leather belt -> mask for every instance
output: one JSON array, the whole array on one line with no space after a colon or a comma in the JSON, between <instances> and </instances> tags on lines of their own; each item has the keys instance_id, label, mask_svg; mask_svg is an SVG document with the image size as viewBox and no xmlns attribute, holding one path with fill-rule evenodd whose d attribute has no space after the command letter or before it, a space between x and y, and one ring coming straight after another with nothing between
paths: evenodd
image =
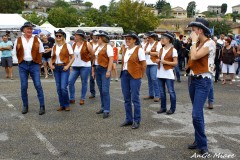
<instances>
[{"instance_id":1,"label":"leather belt","mask_svg":"<svg viewBox=\"0 0 240 160\"><path fill-rule=\"evenodd\" d=\"M63 63L59 63L61 64L53 64L56 66L65 66L65 64Z\"/></svg>"},{"instance_id":2,"label":"leather belt","mask_svg":"<svg viewBox=\"0 0 240 160\"><path fill-rule=\"evenodd\" d=\"M206 78L207 78L209 77L204 77L201 75L192 75L190 76L192 80L198 80Z\"/></svg>"},{"instance_id":3,"label":"leather belt","mask_svg":"<svg viewBox=\"0 0 240 160\"><path fill-rule=\"evenodd\" d=\"M23 60L23 63L30 64L34 63L32 62L34 61L27 61Z\"/></svg>"}]
</instances>

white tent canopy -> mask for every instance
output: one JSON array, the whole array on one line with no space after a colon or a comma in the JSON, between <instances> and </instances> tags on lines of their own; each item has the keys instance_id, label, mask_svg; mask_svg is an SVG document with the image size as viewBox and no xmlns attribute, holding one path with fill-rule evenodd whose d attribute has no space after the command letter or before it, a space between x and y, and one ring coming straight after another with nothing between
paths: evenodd
<instances>
[{"instance_id":1,"label":"white tent canopy","mask_svg":"<svg viewBox=\"0 0 240 160\"><path fill-rule=\"evenodd\" d=\"M5 29L9 30L20 29L27 20L26 20L18 14L0 14L1 23L0 24L0 29Z\"/></svg>"},{"instance_id":2,"label":"white tent canopy","mask_svg":"<svg viewBox=\"0 0 240 160\"><path fill-rule=\"evenodd\" d=\"M55 27L47 21L45 23L38 27L40 27L40 28L48 31L53 34L55 29L56 30L57 30L56 27Z\"/></svg>"},{"instance_id":3,"label":"white tent canopy","mask_svg":"<svg viewBox=\"0 0 240 160\"><path fill-rule=\"evenodd\" d=\"M78 29L81 29L86 32L91 32L93 30L103 30L109 33L113 33L112 34L114 33L123 34L123 28L121 27L66 27L65 30L70 32L75 31Z\"/></svg>"},{"instance_id":4,"label":"white tent canopy","mask_svg":"<svg viewBox=\"0 0 240 160\"><path fill-rule=\"evenodd\" d=\"M44 29L53 28L57 28L55 27L47 21L40 26L40 27Z\"/></svg>"}]
</instances>

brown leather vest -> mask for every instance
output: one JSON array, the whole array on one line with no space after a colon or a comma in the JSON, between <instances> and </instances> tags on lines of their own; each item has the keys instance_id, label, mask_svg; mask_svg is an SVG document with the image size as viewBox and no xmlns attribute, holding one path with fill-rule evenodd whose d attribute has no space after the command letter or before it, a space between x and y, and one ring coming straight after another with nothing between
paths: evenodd
<instances>
[{"instance_id":1,"label":"brown leather vest","mask_svg":"<svg viewBox=\"0 0 240 160\"><path fill-rule=\"evenodd\" d=\"M67 43L65 43L62 48L59 55L60 56L60 60L66 65L71 61L69 59L70 55L67 47ZM53 48L53 54L51 58L52 60L53 65L55 62L57 57L56 56L56 43Z\"/></svg>"},{"instance_id":2,"label":"brown leather vest","mask_svg":"<svg viewBox=\"0 0 240 160\"><path fill-rule=\"evenodd\" d=\"M157 49L158 41L155 41L154 44L151 49L151 52L157 52L156 49ZM150 55L150 58L154 64L156 61L157 58L158 60L158 56L154 56ZM148 42L145 47L145 52L149 44Z\"/></svg>"},{"instance_id":3,"label":"brown leather vest","mask_svg":"<svg viewBox=\"0 0 240 160\"><path fill-rule=\"evenodd\" d=\"M41 64L42 62L41 53L39 53L40 44L38 40L38 38L39 37L35 36L34 37L31 53L33 61L34 62L38 64ZM21 37L20 36L17 40L16 52L18 60L19 65L23 60L24 56L24 50Z\"/></svg>"},{"instance_id":4,"label":"brown leather vest","mask_svg":"<svg viewBox=\"0 0 240 160\"><path fill-rule=\"evenodd\" d=\"M92 60L92 56L90 52L89 52L87 47L87 43L85 40L84 43L82 45L81 51L80 52L81 58L84 62L88 62L88 61ZM74 43L73 46L73 52L76 46L76 43Z\"/></svg>"},{"instance_id":5,"label":"brown leather vest","mask_svg":"<svg viewBox=\"0 0 240 160\"><path fill-rule=\"evenodd\" d=\"M134 51L132 55L130 56L128 61L127 64L127 69L129 73L134 79L138 79L143 77L143 69L142 65L141 65L139 60L138 55L139 46L137 46ZM124 52L122 59L122 69L123 71L124 61L124 57L127 49L125 47Z\"/></svg>"},{"instance_id":6,"label":"brown leather vest","mask_svg":"<svg viewBox=\"0 0 240 160\"><path fill-rule=\"evenodd\" d=\"M103 67L106 68L108 67L109 59L108 55L107 54L107 45L109 44L106 44L101 50L98 54L98 64ZM98 47L94 50L97 51ZM94 54L94 60L96 58Z\"/></svg>"},{"instance_id":7,"label":"brown leather vest","mask_svg":"<svg viewBox=\"0 0 240 160\"><path fill-rule=\"evenodd\" d=\"M190 69L192 70L195 75L203 73L209 72L208 65L208 58L209 54L208 54L203 57L197 60L191 60L191 58L189 58L187 69L187 70ZM209 39L208 39L204 41L202 45L202 46L199 46L199 41L196 45L196 47L199 47L198 49L199 50Z\"/></svg>"},{"instance_id":8,"label":"brown leather vest","mask_svg":"<svg viewBox=\"0 0 240 160\"><path fill-rule=\"evenodd\" d=\"M173 62L173 56L172 58L173 51L173 47L171 47L168 51L164 57L164 60L171 62ZM165 70L172 69L173 69L173 66L167 64L163 64L163 66ZM162 54L163 50L163 48L160 49L159 58L161 59ZM160 62L158 65L158 69L160 69Z\"/></svg>"}]
</instances>

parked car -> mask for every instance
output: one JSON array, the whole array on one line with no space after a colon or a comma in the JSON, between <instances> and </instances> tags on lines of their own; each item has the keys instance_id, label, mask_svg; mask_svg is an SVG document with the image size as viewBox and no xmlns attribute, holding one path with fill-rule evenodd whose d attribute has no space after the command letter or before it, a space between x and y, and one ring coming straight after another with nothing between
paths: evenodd
<instances>
[{"instance_id":1,"label":"parked car","mask_svg":"<svg viewBox=\"0 0 240 160\"><path fill-rule=\"evenodd\" d=\"M121 63L122 59L121 45L124 44L125 44L125 40L110 40L111 43L113 41L115 43L115 47L119 48L118 49L118 62Z\"/></svg>"}]
</instances>

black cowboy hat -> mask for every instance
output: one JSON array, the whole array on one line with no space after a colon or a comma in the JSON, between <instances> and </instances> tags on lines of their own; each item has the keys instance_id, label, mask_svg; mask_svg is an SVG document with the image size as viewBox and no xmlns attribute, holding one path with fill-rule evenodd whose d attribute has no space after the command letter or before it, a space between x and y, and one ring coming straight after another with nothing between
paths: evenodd
<instances>
[{"instance_id":1,"label":"black cowboy hat","mask_svg":"<svg viewBox=\"0 0 240 160\"><path fill-rule=\"evenodd\" d=\"M205 33L209 35L211 34L209 27L209 22L203 18L196 18L196 20L189 23L187 27L190 27L195 26L204 30L204 34Z\"/></svg>"},{"instance_id":2,"label":"black cowboy hat","mask_svg":"<svg viewBox=\"0 0 240 160\"><path fill-rule=\"evenodd\" d=\"M156 32L154 31L149 31L145 34L149 37L152 37L156 39L157 37L158 39L158 36Z\"/></svg>"},{"instance_id":3,"label":"black cowboy hat","mask_svg":"<svg viewBox=\"0 0 240 160\"><path fill-rule=\"evenodd\" d=\"M30 22L25 22L24 24L20 29L21 32L23 32L23 29L26 27L32 27L32 28L37 27Z\"/></svg>"},{"instance_id":4,"label":"black cowboy hat","mask_svg":"<svg viewBox=\"0 0 240 160\"><path fill-rule=\"evenodd\" d=\"M57 33L59 33L63 35L66 40L66 33L61 29L57 30L59 31L54 31L55 37Z\"/></svg>"},{"instance_id":5,"label":"black cowboy hat","mask_svg":"<svg viewBox=\"0 0 240 160\"><path fill-rule=\"evenodd\" d=\"M140 44L140 42L139 38L135 32L134 31L130 31L127 33L123 34L123 37L131 37L135 39L136 39L136 45Z\"/></svg>"},{"instance_id":6,"label":"black cowboy hat","mask_svg":"<svg viewBox=\"0 0 240 160\"><path fill-rule=\"evenodd\" d=\"M161 37L164 36L169 38L172 43L174 42L175 36L173 33L166 31L165 33L161 34Z\"/></svg>"},{"instance_id":7,"label":"black cowboy hat","mask_svg":"<svg viewBox=\"0 0 240 160\"><path fill-rule=\"evenodd\" d=\"M86 35L84 31L80 29L78 29L75 33L74 31L74 36L76 34L81 36L84 37L86 36L84 35Z\"/></svg>"},{"instance_id":8,"label":"black cowboy hat","mask_svg":"<svg viewBox=\"0 0 240 160\"><path fill-rule=\"evenodd\" d=\"M110 38L111 37L109 37L107 32L102 30L100 30L94 34L96 35L94 36L103 36L107 38L109 42Z\"/></svg>"},{"instance_id":9,"label":"black cowboy hat","mask_svg":"<svg viewBox=\"0 0 240 160\"><path fill-rule=\"evenodd\" d=\"M91 36L96 36L98 34L97 30L92 30L90 33Z\"/></svg>"}]
</instances>

